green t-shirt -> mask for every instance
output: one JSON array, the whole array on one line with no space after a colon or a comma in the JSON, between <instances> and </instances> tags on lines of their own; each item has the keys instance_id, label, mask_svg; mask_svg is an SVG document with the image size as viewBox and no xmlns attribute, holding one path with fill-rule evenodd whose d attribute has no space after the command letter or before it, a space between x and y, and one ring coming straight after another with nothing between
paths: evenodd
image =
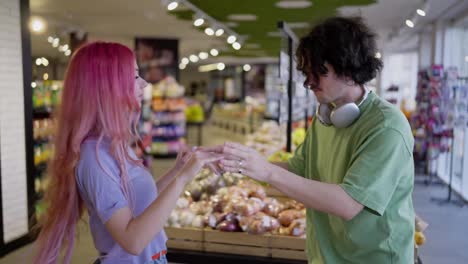
<instances>
[{"instance_id":1,"label":"green t-shirt","mask_svg":"<svg viewBox=\"0 0 468 264\"><path fill-rule=\"evenodd\" d=\"M311 209L307 209L307 251L310 264L339 264L344 263L367 264L408 264L414 262L414 212L412 200L414 177L414 168L412 152L414 141L409 124L403 114L396 108L373 93L370 94L360 107L361 115L351 126L345 128L325 127L316 118L308 130L304 143L297 149L294 157L289 160L289 170L306 178L328 183L339 184L347 194L363 205L364 209L350 221L346 221L336 216Z\"/></svg>"}]
</instances>

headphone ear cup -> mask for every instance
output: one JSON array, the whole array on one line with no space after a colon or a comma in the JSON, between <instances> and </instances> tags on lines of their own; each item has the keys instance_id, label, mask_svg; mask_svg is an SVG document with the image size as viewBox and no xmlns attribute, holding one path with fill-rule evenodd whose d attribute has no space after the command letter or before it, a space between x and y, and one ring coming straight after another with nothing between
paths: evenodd
<instances>
[{"instance_id":1,"label":"headphone ear cup","mask_svg":"<svg viewBox=\"0 0 468 264\"><path fill-rule=\"evenodd\" d=\"M336 127L339 128L345 128L351 125L360 115L360 111L358 106L354 103L349 103L342 106L331 111L330 116L331 123Z\"/></svg>"},{"instance_id":2,"label":"headphone ear cup","mask_svg":"<svg viewBox=\"0 0 468 264\"><path fill-rule=\"evenodd\" d=\"M330 118L330 115L332 111L332 108L327 104L319 104L316 111L316 116L317 116L319 120L323 125L330 126L332 125L332 122Z\"/></svg>"}]
</instances>

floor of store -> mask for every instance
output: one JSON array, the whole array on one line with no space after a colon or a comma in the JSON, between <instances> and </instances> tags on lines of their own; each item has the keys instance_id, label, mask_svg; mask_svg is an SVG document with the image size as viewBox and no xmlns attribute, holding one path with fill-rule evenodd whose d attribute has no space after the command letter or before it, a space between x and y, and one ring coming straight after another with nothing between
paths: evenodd
<instances>
[{"instance_id":1,"label":"floor of store","mask_svg":"<svg viewBox=\"0 0 468 264\"><path fill-rule=\"evenodd\" d=\"M465 249L468 244L468 227L466 224L468 217L468 205L462 208L451 204L440 205L430 199L434 197L445 198L448 190L445 186L435 185L427 186L423 184L416 184L414 191L414 204L417 214L423 219L429 223L429 227L425 231L427 242L421 247L420 252L421 259L424 264L455 264L466 263L468 259L468 251ZM85 222L79 224L80 234L72 259L72 263L92 263L97 255L93 246L93 242ZM226 139L242 142L242 135L234 135L230 132L223 131L217 128L205 127L203 133L203 142L210 142L209 145L220 144ZM30 263L30 257L33 249L30 244L0 259L0 264ZM173 160L157 160L153 162L153 176L158 177L172 165Z\"/></svg>"}]
</instances>

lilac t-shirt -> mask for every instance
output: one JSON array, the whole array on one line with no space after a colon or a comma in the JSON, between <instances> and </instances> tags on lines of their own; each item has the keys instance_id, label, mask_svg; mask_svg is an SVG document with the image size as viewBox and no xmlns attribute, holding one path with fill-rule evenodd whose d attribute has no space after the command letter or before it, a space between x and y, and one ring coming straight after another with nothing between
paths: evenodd
<instances>
[{"instance_id":1,"label":"lilac t-shirt","mask_svg":"<svg viewBox=\"0 0 468 264\"><path fill-rule=\"evenodd\" d=\"M95 246L99 253L106 256L100 258L102 264L134 263L136 264L151 263L152 256L161 251L166 249L166 242L167 238L163 230L154 237L154 238L141 254L137 256L129 254L114 241L104 224L109 220L114 212L121 208L128 207L129 203L125 197L120 187L120 175L117 161L110 155L110 145L108 141L102 140L96 152L97 143L97 139L87 139L82 143L80 157L76 171L76 179L79 190L87 209L89 216L89 223ZM133 191L135 204L134 215L138 216L157 198L158 192L155 182L150 173L145 169L139 166L127 162L127 171ZM129 150L130 156L136 157L133 151Z\"/></svg>"}]
</instances>

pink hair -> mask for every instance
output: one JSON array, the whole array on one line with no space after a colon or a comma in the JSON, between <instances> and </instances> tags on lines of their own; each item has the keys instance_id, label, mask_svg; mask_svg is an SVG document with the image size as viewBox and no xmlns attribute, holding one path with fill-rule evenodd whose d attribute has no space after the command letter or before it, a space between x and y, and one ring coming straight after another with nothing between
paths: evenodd
<instances>
[{"instance_id":1,"label":"pink hair","mask_svg":"<svg viewBox=\"0 0 468 264\"><path fill-rule=\"evenodd\" d=\"M33 261L34 264L46 264L57 263L63 249L65 253L63 263L69 264L74 245L76 225L83 215L84 209L84 203L79 193L75 179L75 169L80 158L80 146L87 137L94 136L99 138L98 143L104 138L109 139L111 143L111 155L116 159L120 168L121 188L132 207L131 191L125 161L136 163L128 154L129 142L137 138L136 127L139 116L140 108L134 93L135 85L135 56L129 48L117 43L94 42L81 47L72 57L66 73L61 105L58 112L58 126L54 143L55 152L49 166L49 186L44 198L45 202L48 206L47 211L41 219L39 223L40 232L37 241L37 251Z\"/></svg>"}]
</instances>

